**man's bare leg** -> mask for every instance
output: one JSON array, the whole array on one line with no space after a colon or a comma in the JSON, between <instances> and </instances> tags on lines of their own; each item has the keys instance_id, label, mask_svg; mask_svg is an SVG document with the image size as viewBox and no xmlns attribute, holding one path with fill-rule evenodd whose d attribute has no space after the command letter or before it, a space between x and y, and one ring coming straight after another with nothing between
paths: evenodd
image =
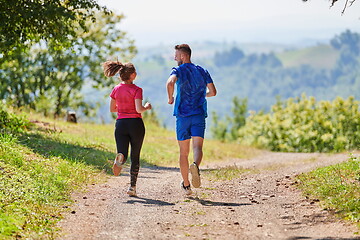
<instances>
[{"instance_id":1,"label":"man's bare leg","mask_svg":"<svg viewBox=\"0 0 360 240\"><path fill-rule=\"evenodd\" d=\"M204 138L200 137L194 137L192 138L193 144L193 152L194 162L199 166L202 160L203 156L203 146Z\"/></svg>"},{"instance_id":2,"label":"man's bare leg","mask_svg":"<svg viewBox=\"0 0 360 240\"><path fill-rule=\"evenodd\" d=\"M178 141L178 142L180 149L180 159L179 157L180 171L184 182L184 186L189 186L190 184L188 174L189 176L189 166L188 159L190 148L190 139L182 141Z\"/></svg>"},{"instance_id":3,"label":"man's bare leg","mask_svg":"<svg viewBox=\"0 0 360 240\"><path fill-rule=\"evenodd\" d=\"M192 176L191 181L193 187L198 188L201 186L201 181L200 177L199 166L202 160L203 154L202 148L203 146L203 141L204 139L200 137L194 137L192 138L193 142L193 146L194 164L193 162L190 166L190 172Z\"/></svg>"}]
</instances>

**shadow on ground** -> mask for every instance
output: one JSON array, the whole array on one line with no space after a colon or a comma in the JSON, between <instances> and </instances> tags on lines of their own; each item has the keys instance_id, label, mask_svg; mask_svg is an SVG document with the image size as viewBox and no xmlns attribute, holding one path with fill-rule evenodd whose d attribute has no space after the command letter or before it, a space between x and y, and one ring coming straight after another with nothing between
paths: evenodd
<instances>
[{"instance_id":1,"label":"shadow on ground","mask_svg":"<svg viewBox=\"0 0 360 240\"><path fill-rule=\"evenodd\" d=\"M164 201L153 199L146 198L142 197L132 197L132 199L124 203L129 204L133 204L138 203L148 205L154 205L165 206L174 205L176 204Z\"/></svg>"},{"instance_id":2,"label":"shadow on ground","mask_svg":"<svg viewBox=\"0 0 360 240\"><path fill-rule=\"evenodd\" d=\"M73 162L81 162L90 165L94 166L99 169L104 170L108 173L111 173L111 165L108 160L114 157L114 153L104 150L100 150L93 146L85 147L78 145L65 142L61 140L58 141L51 138L47 138L40 134L32 133L27 133L19 137L19 143L31 149L35 153L41 155L46 158L59 157L66 160Z\"/></svg>"},{"instance_id":3,"label":"shadow on ground","mask_svg":"<svg viewBox=\"0 0 360 240\"><path fill-rule=\"evenodd\" d=\"M253 205L249 203L239 203L219 202L207 200L201 199L197 197L189 197L189 199L194 200L205 206L240 206Z\"/></svg>"}]
</instances>

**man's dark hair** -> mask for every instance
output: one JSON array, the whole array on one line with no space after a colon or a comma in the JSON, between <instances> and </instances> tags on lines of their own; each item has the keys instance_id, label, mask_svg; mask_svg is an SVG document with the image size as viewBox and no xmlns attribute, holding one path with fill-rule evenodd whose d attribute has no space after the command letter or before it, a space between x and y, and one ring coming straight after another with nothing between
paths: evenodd
<instances>
[{"instance_id":1,"label":"man's dark hair","mask_svg":"<svg viewBox=\"0 0 360 240\"><path fill-rule=\"evenodd\" d=\"M175 50L178 50L183 52L189 55L190 58L191 56L191 49L188 44L179 44L181 45L176 45L175 48Z\"/></svg>"}]
</instances>

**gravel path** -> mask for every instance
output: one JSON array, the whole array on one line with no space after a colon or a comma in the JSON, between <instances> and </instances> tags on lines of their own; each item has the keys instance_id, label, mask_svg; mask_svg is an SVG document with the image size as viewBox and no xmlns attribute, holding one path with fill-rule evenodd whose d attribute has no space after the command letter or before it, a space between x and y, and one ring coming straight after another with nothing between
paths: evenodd
<instances>
[{"instance_id":1,"label":"gravel path","mask_svg":"<svg viewBox=\"0 0 360 240\"><path fill-rule=\"evenodd\" d=\"M288 240L307 239L358 239L354 233L358 231L354 226L340 220L320 207L316 201L304 198L301 194L293 185L293 177L297 174L308 171L317 167L344 161L348 158L347 154L330 155L326 154L279 153L266 152L252 159L235 159L220 163L206 164L206 159L200 169L208 169L233 165L257 170L258 174L247 174L240 178L229 181L218 181L214 182L203 178L201 188L195 189L192 197L185 197L180 190L180 176L178 168L141 168L138 181L138 197L129 197L126 193L129 180L128 169L124 170L120 177L110 177L106 183L90 186L86 192L74 195L75 204L72 208L72 213L67 213L59 225L62 230L58 239L90 240L107 239L249 239L284 239Z\"/></svg>"}]
</instances>

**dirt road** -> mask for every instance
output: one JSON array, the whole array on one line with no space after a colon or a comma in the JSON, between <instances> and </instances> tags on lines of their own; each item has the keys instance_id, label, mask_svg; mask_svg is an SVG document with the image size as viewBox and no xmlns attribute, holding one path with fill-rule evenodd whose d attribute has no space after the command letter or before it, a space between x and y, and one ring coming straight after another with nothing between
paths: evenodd
<instances>
[{"instance_id":1,"label":"dirt road","mask_svg":"<svg viewBox=\"0 0 360 240\"><path fill-rule=\"evenodd\" d=\"M242 239L285 239L289 240L304 239L360 239L354 233L358 231L355 227L345 223L321 208L316 201L304 198L298 190L292 185L294 176L299 173L308 171L317 167L344 161L348 158L348 154L331 155L319 154L277 153L265 152L253 159L244 160L238 159L216 164L206 165L206 159L200 169L234 165L261 170L259 174L248 174L238 179L213 182L203 178L201 188L195 189L192 197L185 197L180 190L180 176L178 168L141 168L137 186L138 197L129 197L126 193L129 180L128 169L119 177L111 177L106 183L92 186L84 193L74 196L76 203L72 208L73 212L66 215L59 225L62 229L61 235L58 239L94 240L103 239Z\"/></svg>"}]
</instances>

